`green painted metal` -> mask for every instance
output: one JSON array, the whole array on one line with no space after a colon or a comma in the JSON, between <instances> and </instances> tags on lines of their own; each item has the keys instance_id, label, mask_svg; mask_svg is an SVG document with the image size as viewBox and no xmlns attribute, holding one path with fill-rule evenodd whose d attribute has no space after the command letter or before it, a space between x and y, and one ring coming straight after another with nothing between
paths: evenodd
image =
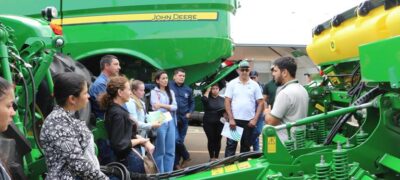
<instances>
[{"instance_id":1,"label":"green painted metal","mask_svg":"<svg viewBox=\"0 0 400 180\"><path fill-rule=\"evenodd\" d=\"M374 101L360 105L355 106L351 106L344 108L328 112L321 114L304 118L291 123L284 124L276 126L275 128L278 130L300 126L305 125L323 120L330 118L335 117L352 112L356 111L357 110L366 108L371 107L374 105L375 101Z\"/></svg>"},{"instance_id":2,"label":"green painted metal","mask_svg":"<svg viewBox=\"0 0 400 180\"><path fill-rule=\"evenodd\" d=\"M320 65L325 74L321 83L318 87L306 86L310 99L308 117L300 119L295 122L277 126L278 127L265 126L263 130L263 156L255 160L259 162L259 166L264 168L256 179L373 179L398 179L400 172L399 166L400 162L400 144L396 143L400 137L400 94L398 90L400 83L398 47L400 38L396 36L360 46L359 56L349 59L332 61ZM293 148L294 141L286 141L284 146L280 141L275 131L291 129L296 126L306 126L306 138L304 148L298 149ZM334 134L333 141L339 145L340 149L333 145L323 145L327 132L332 132L334 127L340 125L341 132ZM235 179L235 175L231 173L225 173L225 179ZM206 179L211 177L203 172L196 176ZM367 96L363 96L377 87L380 89ZM385 1L385 9L390 9L389 1ZM362 21L357 21L356 26L362 25ZM340 36L340 27L335 33ZM339 46L340 52L347 51ZM337 122L340 120L344 120L342 125ZM316 128L318 133L314 134ZM322 155L324 160L320 161ZM393 7L397 7L396 3ZM185 179L195 176L190 176Z\"/></svg>"},{"instance_id":3,"label":"green painted metal","mask_svg":"<svg viewBox=\"0 0 400 180\"><path fill-rule=\"evenodd\" d=\"M291 156L286 148L282 143L277 135L275 128L271 126L268 125L263 127L263 148L264 158L268 160L270 162L272 162L280 164L290 164L293 160Z\"/></svg>"},{"instance_id":4,"label":"green painted metal","mask_svg":"<svg viewBox=\"0 0 400 180\"><path fill-rule=\"evenodd\" d=\"M351 98L348 94L348 92L344 91L331 91L331 97L332 101L346 103L351 103Z\"/></svg>"},{"instance_id":5,"label":"green painted metal","mask_svg":"<svg viewBox=\"0 0 400 180\"><path fill-rule=\"evenodd\" d=\"M0 15L0 34L8 36L5 38L1 36L0 40L7 40L6 43L0 43L0 50L1 54L3 58L1 72L3 76L11 80L15 80L17 75L21 79L25 79L26 85L21 80L14 82L16 86L15 92L18 108L17 115L13 117L14 123L29 142L32 149L28 154L24 154L21 158L23 162L22 166L26 175L31 179L41 179L42 175L46 170L44 158L37 144L38 140L35 136L36 131L33 126L37 123L32 119L44 119L43 115L35 112L37 111L30 108L37 104L33 104L33 97L36 96L40 83L45 80L52 92L53 85L49 69L50 65L53 60L53 56L62 46L56 44L56 41L63 41L62 37L54 35L48 23L44 21L25 17L6 15L8 16ZM24 123L25 115L27 115L28 122Z\"/></svg>"},{"instance_id":6,"label":"green painted metal","mask_svg":"<svg viewBox=\"0 0 400 180\"><path fill-rule=\"evenodd\" d=\"M105 126L105 121L103 120L99 120L97 121L96 122L96 128L92 130L93 136L94 134L95 141L99 140L100 139L107 139L108 137L108 136Z\"/></svg>"},{"instance_id":7,"label":"green painted metal","mask_svg":"<svg viewBox=\"0 0 400 180\"><path fill-rule=\"evenodd\" d=\"M395 157L389 154L385 154L379 161L379 165L380 164L397 172L398 173L400 173L400 158Z\"/></svg>"},{"instance_id":8,"label":"green painted metal","mask_svg":"<svg viewBox=\"0 0 400 180\"><path fill-rule=\"evenodd\" d=\"M48 22L17 15L25 15L38 18L40 10L46 6L52 5L61 9L57 1L5 1L0 8L1 14L17 14L15 15L0 15L0 22L10 27L0 29L0 55L2 62L2 75L11 81L15 74L11 73L9 64L15 65L28 84L17 83L16 94L18 100L19 111L15 117L15 123L31 144L33 148L30 153L24 156L24 172L32 179L40 179L41 174L46 171L44 160L39 148L36 144L37 138L32 131L36 122L31 118L37 114L28 107L32 104L41 81L46 81L48 93L52 94L54 86L49 69L56 51L60 50L86 65L90 70L94 69L98 70L98 62L100 57L106 54L115 54L119 56L123 67L132 67L121 71L133 77L142 77L146 71L146 81L150 81L156 69L166 69L170 75L175 68L182 67L187 71L187 83L192 84L196 82L211 82L213 78L221 79L228 73L235 69L237 65L224 69L220 68L222 62L232 55L233 47L229 27L230 23L229 16L237 9L237 2L233 0L200 0L193 2L179 0L167 1L159 1L155 0L138 2L124 1L105 1L99 2L92 0L83 2L75 0L64 2L62 25L64 38L55 35ZM137 19L113 21L112 18L119 17L136 17L149 14L155 17L174 18L161 20ZM103 127L99 124L94 133L97 138L107 138ZM94 18L103 22L92 23L87 21L73 24L83 17ZM22 122L25 111L29 117L27 124ZM43 120L45 116L41 115L35 119ZM28 8L17 8L21 4ZM59 41L66 42L60 47ZM57 24L57 18L52 24ZM69 20L76 21L68 24Z\"/></svg>"},{"instance_id":9,"label":"green painted metal","mask_svg":"<svg viewBox=\"0 0 400 180\"><path fill-rule=\"evenodd\" d=\"M398 64L400 59L398 55L400 49L398 45L400 42L400 37L394 37L392 38L386 39L364 45L359 47L360 53L360 61L363 81L368 82L390 82L391 88L400 88L400 70ZM382 51L382 47L386 47L383 54ZM380 58L380 61L375 60Z\"/></svg>"},{"instance_id":10,"label":"green painted metal","mask_svg":"<svg viewBox=\"0 0 400 180\"><path fill-rule=\"evenodd\" d=\"M6 44L8 40L8 35L7 31L4 30L6 29L0 29L0 57L2 69L3 75L3 77L7 80L11 82L12 81L11 77L11 73L9 68L8 53L7 51Z\"/></svg>"},{"instance_id":11,"label":"green painted metal","mask_svg":"<svg viewBox=\"0 0 400 180\"><path fill-rule=\"evenodd\" d=\"M355 62L359 61L359 57L351 57L353 58L342 59L327 63L322 63L317 65L322 66L328 66L334 64L340 64L350 62Z\"/></svg>"},{"instance_id":12,"label":"green painted metal","mask_svg":"<svg viewBox=\"0 0 400 180\"><path fill-rule=\"evenodd\" d=\"M321 160L320 163L319 163L315 165L316 173L316 178L319 180L325 180L330 179L330 166L329 164L325 162L325 161L323 157L325 156L321 156Z\"/></svg>"},{"instance_id":13,"label":"green painted metal","mask_svg":"<svg viewBox=\"0 0 400 180\"><path fill-rule=\"evenodd\" d=\"M260 178L263 173L264 168L259 164L265 164L265 160L264 162L258 159L253 159L255 160L251 160L244 162L236 162L232 164L215 168L209 171L199 173L191 175L192 176L185 176L177 178L178 179L186 180L199 179L206 179L231 180L233 176L234 177L238 179L256 179ZM228 173L231 176L227 176Z\"/></svg>"},{"instance_id":14,"label":"green painted metal","mask_svg":"<svg viewBox=\"0 0 400 180\"><path fill-rule=\"evenodd\" d=\"M98 61L103 54L114 54L121 55L126 63L134 63L135 59L143 61L151 65L148 71L155 71L155 69L163 69L171 72L176 68L182 67L187 70L186 81L189 84L200 81L204 78L218 72L221 61L231 57L233 50L233 45L230 35L230 14L236 10L237 6L236 0L203 0L189 1L181 0L161 1L157 0L141 1L108 0L100 2L93 0L82 1L76 0L64 1L63 12L64 23L62 29L67 44L63 47L63 52L84 63L96 76L98 71ZM5 6L0 7L1 12L6 13L39 17L39 10L47 6L53 6L60 10L60 2L50 0L23 2L26 8L15 9L23 1L14 1L6 0ZM171 20L161 20L137 18L130 21L112 20L116 16L143 15L150 14L155 16L161 13L173 13ZM216 13L217 18L201 19L174 19L177 13L205 13L203 12ZM86 17L95 18L101 15L105 19L98 23L82 22L78 24L68 24L69 19L76 22L78 18ZM122 72L133 71L129 69Z\"/></svg>"},{"instance_id":15,"label":"green painted metal","mask_svg":"<svg viewBox=\"0 0 400 180\"><path fill-rule=\"evenodd\" d=\"M229 74L238 68L238 64L235 64L231 66L226 68L219 72L218 73L214 79L214 81L213 81L207 85L204 89L206 89L219 82L220 81Z\"/></svg>"},{"instance_id":16,"label":"green painted metal","mask_svg":"<svg viewBox=\"0 0 400 180\"><path fill-rule=\"evenodd\" d=\"M338 144L338 149L334 150L333 151L333 167L335 179L340 180L345 180L349 179L348 168L348 157L347 150L345 149L341 149L340 144Z\"/></svg>"},{"instance_id":17,"label":"green painted metal","mask_svg":"<svg viewBox=\"0 0 400 180\"><path fill-rule=\"evenodd\" d=\"M232 161L218 160L223 163L213 167L210 163L193 167L205 170L197 173L190 173L169 179L292 179L399 179L400 144L396 143L400 137L400 104L398 60L397 51L400 37L395 37L360 46L360 58L334 61L320 66L327 74L318 87L307 87L311 99L308 117L286 124L273 127L268 125L264 127L262 157ZM137 70L142 66L152 71L157 68L171 70L176 67L184 67L188 72L190 83L200 81L209 83L203 87L221 80L223 76L236 69L236 65L224 70L219 69L221 61L231 54L232 46L229 34L229 13L234 12L236 5L235 1L221 1L202 0L191 2L174 0L166 2L153 0L140 2L110 1L102 1L94 5L87 2L79 2L81 6L77 6L78 1L71 0L69 6L65 6L65 22L70 18L78 18L84 16L134 14L161 13L211 12L218 14L218 19L199 21L133 21L64 25L64 32L67 43L62 50L83 62L96 61L104 53L115 53L121 56L124 67ZM0 21L13 28L0 28L0 59L11 64L15 64L30 85L34 81L36 86L28 90L30 95L34 95L38 87L37 83L45 80L53 88L49 67L52 60L51 56L58 50L54 41L59 37L54 35L46 22L32 19L12 16L1 16ZM33 145L32 151L24 157L25 172L32 179L40 179L40 175L46 171L44 161L30 129L34 122L29 122L26 127L22 122L24 109L20 109L15 122ZM350 113L354 114L350 119L355 120L357 125L345 123L341 126L341 132L334 134L333 142L338 143L340 148L333 145L322 145L327 133L332 131L332 127L345 115ZM276 132L282 129L289 131L295 126L306 126L306 130L290 136L294 139L282 143ZM32 96L25 97L21 83L17 83L16 96L23 99L18 102L19 107L26 107L25 111L31 111L23 104L27 102L32 103ZM98 138L106 138L100 121L93 133ZM379 90L365 100L359 98L373 88L378 85ZM36 12L22 7L19 13L37 16ZM11 68L2 64L1 74L6 74ZM3 31L7 33L8 43L4 43ZM121 32L118 36L112 36L110 31ZM32 69L34 77L30 79L28 69ZM27 34L20 33L23 28L27 28ZM97 29L89 36L89 30ZM365 103L356 106L356 101ZM31 64L33 68L27 67L25 63ZM40 3L51 3L47 0ZM12 79L15 74L9 73ZM33 111L29 115L37 115Z\"/></svg>"},{"instance_id":18,"label":"green painted metal","mask_svg":"<svg viewBox=\"0 0 400 180\"><path fill-rule=\"evenodd\" d=\"M41 41L46 41L46 44L52 44L51 42L52 40L53 32L49 27L48 22L38 19L34 19L21 16L9 15L1 15L1 22L5 24L13 24L13 34L11 37L12 40L14 45L15 45L16 49L21 49L26 43L30 44L33 42L38 41L36 40L41 39ZM20 31L23 29L25 31Z\"/></svg>"}]
</instances>

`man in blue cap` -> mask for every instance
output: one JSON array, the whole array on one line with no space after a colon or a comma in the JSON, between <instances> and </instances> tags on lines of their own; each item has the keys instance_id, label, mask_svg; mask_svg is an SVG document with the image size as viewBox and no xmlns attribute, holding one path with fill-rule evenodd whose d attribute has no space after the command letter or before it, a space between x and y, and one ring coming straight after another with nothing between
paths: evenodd
<instances>
[{"instance_id":1,"label":"man in blue cap","mask_svg":"<svg viewBox=\"0 0 400 180\"><path fill-rule=\"evenodd\" d=\"M236 126L239 126L243 128L243 133L241 139L241 143L240 152L246 152L250 151L250 147L252 143L251 139L253 130L256 125L262 110L263 104L263 97L259 85L254 81L250 79L250 67L249 63L245 59L239 63L239 67L237 71L239 76L228 83L225 93L225 106L228 117L229 124L231 129L236 129ZM228 157L234 155L236 150L237 145L237 141L227 139L227 144L225 152L225 157Z\"/></svg>"}]
</instances>

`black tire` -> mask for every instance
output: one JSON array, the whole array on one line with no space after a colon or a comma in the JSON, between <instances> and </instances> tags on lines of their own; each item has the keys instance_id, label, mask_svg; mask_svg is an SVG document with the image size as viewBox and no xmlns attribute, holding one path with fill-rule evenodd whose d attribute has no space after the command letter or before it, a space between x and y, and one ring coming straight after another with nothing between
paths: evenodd
<instances>
[{"instance_id":1,"label":"black tire","mask_svg":"<svg viewBox=\"0 0 400 180\"><path fill-rule=\"evenodd\" d=\"M74 60L69 56L67 56L61 53L57 53L54 57L53 63L51 64L50 69L52 76L62 72L74 72L83 76L88 84L89 88L92 82L92 75L90 71L83 65L79 62ZM89 103L88 104L84 109L83 109L77 112L78 113L77 115L79 119L85 121L88 126L90 124L90 120L91 110Z\"/></svg>"}]
</instances>

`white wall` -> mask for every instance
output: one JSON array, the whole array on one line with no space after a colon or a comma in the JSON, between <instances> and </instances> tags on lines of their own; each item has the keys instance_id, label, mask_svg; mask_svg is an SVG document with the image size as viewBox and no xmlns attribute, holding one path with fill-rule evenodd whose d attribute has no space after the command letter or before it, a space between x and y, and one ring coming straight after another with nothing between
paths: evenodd
<instances>
[{"instance_id":1,"label":"white wall","mask_svg":"<svg viewBox=\"0 0 400 180\"><path fill-rule=\"evenodd\" d=\"M302 56L297 58L296 57L297 67L296 77L302 85L306 84L306 79L304 75L304 73L308 73L312 74L314 73L318 73L318 71L316 67L310 59L306 56ZM259 74L260 83L265 84L271 80L272 80L272 75L270 69L272 62L273 61L265 61L259 60L261 61L255 61L251 62L253 70L256 70Z\"/></svg>"}]
</instances>

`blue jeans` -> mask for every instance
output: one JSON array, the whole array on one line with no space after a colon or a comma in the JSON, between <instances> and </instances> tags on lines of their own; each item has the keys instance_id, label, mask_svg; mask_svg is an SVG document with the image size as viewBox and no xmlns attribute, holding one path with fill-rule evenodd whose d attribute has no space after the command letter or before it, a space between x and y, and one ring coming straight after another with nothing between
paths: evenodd
<instances>
[{"instance_id":1,"label":"blue jeans","mask_svg":"<svg viewBox=\"0 0 400 180\"><path fill-rule=\"evenodd\" d=\"M121 160L121 163L125 165L130 172L145 173L144 164L143 160L136 154L132 151L130 151L128 155L124 158L126 159ZM136 148L136 149L139 153L141 151L140 148Z\"/></svg>"},{"instance_id":2,"label":"blue jeans","mask_svg":"<svg viewBox=\"0 0 400 180\"><path fill-rule=\"evenodd\" d=\"M264 126L264 115L260 115L260 116L257 122L256 127L257 128L254 128L252 135L252 139L253 145L252 143L253 149L254 151L258 151L260 150L259 141L259 135L261 134L263 126Z\"/></svg>"},{"instance_id":3,"label":"blue jeans","mask_svg":"<svg viewBox=\"0 0 400 180\"><path fill-rule=\"evenodd\" d=\"M98 158L99 156L99 161L100 165L106 165L109 163L117 161L117 159L115 155L114 154L113 150L111 148L110 141L105 139L99 139L97 142L97 144L99 152Z\"/></svg>"},{"instance_id":4,"label":"blue jeans","mask_svg":"<svg viewBox=\"0 0 400 180\"><path fill-rule=\"evenodd\" d=\"M184 143L185 138L187 133L188 127L188 121L186 118L186 117L178 115L177 125L176 136L176 146L175 161L174 166L179 165L179 161L180 161L182 157L185 161L186 160L190 158L190 155Z\"/></svg>"},{"instance_id":5,"label":"blue jeans","mask_svg":"<svg viewBox=\"0 0 400 180\"><path fill-rule=\"evenodd\" d=\"M155 147L154 158L158 167L160 173L168 172L172 172L173 170L174 161L175 155L175 134L176 129L175 120L170 121L162 124L157 130L157 137L155 141Z\"/></svg>"}]
</instances>

